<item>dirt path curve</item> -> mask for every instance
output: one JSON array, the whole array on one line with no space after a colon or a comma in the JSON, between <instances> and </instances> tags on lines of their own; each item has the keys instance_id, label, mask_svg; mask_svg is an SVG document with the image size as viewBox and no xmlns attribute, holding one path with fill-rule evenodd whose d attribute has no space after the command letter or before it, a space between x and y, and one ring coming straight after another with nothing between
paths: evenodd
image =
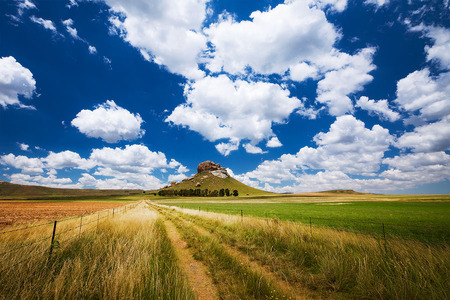
<instances>
[{"instance_id":1,"label":"dirt path curve","mask_svg":"<svg viewBox=\"0 0 450 300\"><path fill-rule=\"evenodd\" d=\"M280 279L277 275L270 271L269 266L263 266L253 259L248 255L234 247L227 244L221 243L224 247L228 254L242 262L247 265L253 270L257 271L266 278L270 280L279 290L283 291L286 295L292 295L296 299L312 299L311 297L306 295L308 292L302 288L296 286L295 288L289 284L284 280ZM185 222L189 224L200 234L206 236L213 236L209 231L202 227L182 218L181 219Z\"/></svg>"},{"instance_id":2,"label":"dirt path curve","mask_svg":"<svg viewBox=\"0 0 450 300\"><path fill-rule=\"evenodd\" d=\"M168 236L174 248L182 268L187 276L190 285L196 294L199 300L210 300L219 299L216 287L213 283L211 278L208 274L207 268L200 262L194 259L191 253L187 247L187 243L183 241L179 233L173 223L167 220L163 223L165 224Z\"/></svg>"}]
</instances>

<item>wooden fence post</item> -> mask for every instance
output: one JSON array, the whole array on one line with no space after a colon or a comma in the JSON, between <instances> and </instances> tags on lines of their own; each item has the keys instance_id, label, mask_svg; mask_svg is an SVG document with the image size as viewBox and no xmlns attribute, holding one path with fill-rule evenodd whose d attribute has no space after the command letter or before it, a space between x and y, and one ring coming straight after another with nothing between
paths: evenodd
<instances>
[{"instance_id":1,"label":"wooden fence post","mask_svg":"<svg viewBox=\"0 0 450 300\"><path fill-rule=\"evenodd\" d=\"M55 219L54 223L52 236L51 243L50 247L48 261L51 257L51 256L53 249L54 240L56 231L57 222Z\"/></svg>"}]
</instances>

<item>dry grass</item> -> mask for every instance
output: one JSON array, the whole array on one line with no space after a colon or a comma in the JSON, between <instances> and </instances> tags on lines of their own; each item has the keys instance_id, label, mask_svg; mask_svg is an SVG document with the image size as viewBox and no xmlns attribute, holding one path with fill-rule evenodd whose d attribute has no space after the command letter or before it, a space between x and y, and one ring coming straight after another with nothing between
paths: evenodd
<instances>
[{"instance_id":1,"label":"dry grass","mask_svg":"<svg viewBox=\"0 0 450 300\"><path fill-rule=\"evenodd\" d=\"M24 257L31 257L31 260L0 272L0 299L26 299L35 298L50 299L77 298L98 299L102 298L115 299L191 299L195 298L180 272L174 253L162 222L155 213L141 205L123 215L103 220L97 230L95 221L90 225L93 229L83 233L80 237L74 234L72 239L58 244L51 259L47 262L47 252L40 256L40 251L47 251L49 242L29 252L29 250L20 251L3 259L1 267L13 264ZM0 244L4 247L22 236L11 234L7 238L1 237ZM27 235L28 240L42 237L38 231ZM69 228L80 221L77 219L65 225Z\"/></svg>"},{"instance_id":2,"label":"dry grass","mask_svg":"<svg viewBox=\"0 0 450 300\"><path fill-rule=\"evenodd\" d=\"M377 299L448 299L450 295L449 281L450 249L449 245L432 246L420 242L397 239L380 240L368 235L345 232L312 226L312 237L309 227L298 223L265 220L259 218L234 216L176 208L180 215L210 230L223 242L239 247L261 263L271 266L272 270L293 284L298 283L312 290L319 291L323 297L339 298L343 297Z\"/></svg>"}]
</instances>

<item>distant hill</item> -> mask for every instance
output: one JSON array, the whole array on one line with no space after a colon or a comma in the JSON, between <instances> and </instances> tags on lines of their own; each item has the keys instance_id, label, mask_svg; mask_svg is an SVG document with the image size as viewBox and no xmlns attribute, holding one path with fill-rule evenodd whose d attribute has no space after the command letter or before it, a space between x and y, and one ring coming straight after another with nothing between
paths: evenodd
<instances>
[{"instance_id":1,"label":"distant hill","mask_svg":"<svg viewBox=\"0 0 450 300\"><path fill-rule=\"evenodd\" d=\"M3 181L0 181L0 200L20 200L61 199L82 199L97 198L115 196L124 196L143 193L141 190L108 190L86 189L70 189L52 188L39 186L23 185L15 184Z\"/></svg>"},{"instance_id":2,"label":"distant hill","mask_svg":"<svg viewBox=\"0 0 450 300\"><path fill-rule=\"evenodd\" d=\"M336 194L350 194L361 195L368 194L366 193L357 192L353 190L337 189L339 190L334 190L322 191L318 193Z\"/></svg>"},{"instance_id":3,"label":"distant hill","mask_svg":"<svg viewBox=\"0 0 450 300\"><path fill-rule=\"evenodd\" d=\"M173 190L194 189L192 190L199 189L203 190L207 189L210 191L224 189L229 189L231 193L233 190L237 190L239 192L239 196L254 196L273 195L273 193L268 192L253 188L242 183L235 179L231 177L222 178L218 177L207 171L198 173L191 177L173 185L160 190Z\"/></svg>"}]
</instances>

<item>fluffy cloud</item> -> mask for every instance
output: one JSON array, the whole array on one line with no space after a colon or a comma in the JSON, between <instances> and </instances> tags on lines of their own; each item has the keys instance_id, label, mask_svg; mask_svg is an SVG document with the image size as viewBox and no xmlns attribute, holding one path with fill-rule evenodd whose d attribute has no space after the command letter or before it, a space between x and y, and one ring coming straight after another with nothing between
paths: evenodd
<instances>
[{"instance_id":1,"label":"fluffy cloud","mask_svg":"<svg viewBox=\"0 0 450 300\"><path fill-rule=\"evenodd\" d=\"M450 72L442 73L438 76L432 77L429 70L426 68L422 70L413 72L406 77L398 81L397 86L397 96L396 101L402 109L412 114L418 113L419 117L427 121L430 121L439 119L450 114Z\"/></svg>"},{"instance_id":2,"label":"fluffy cloud","mask_svg":"<svg viewBox=\"0 0 450 300\"><path fill-rule=\"evenodd\" d=\"M182 172L188 171L188 169L173 159L169 163L164 153L158 152L153 152L143 145L128 145L124 148L110 148L106 147L101 149L94 149L90 156L90 160L94 162L97 168L93 175L97 176L110 177L105 180L99 178L94 185L99 188L108 188L115 183L122 188L144 188L149 189L158 188L163 185L162 181L153 175L149 175L156 170L177 169L178 175Z\"/></svg>"},{"instance_id":3,"label":"fluffy cloud","mask_svg":"<svg viewBox=\"0 0 450 300\"><path fill-rule=\"evenodd\" d=\"M411 28L412 31L421 31L426 37L430 38L433 42L433 46L426 46L425 50L427 54L427 60L429 61L433 60L438 62L442 68L446 69L450 69L450 30L442 27L428 26L422 24Z\"/></svg>"},{"instance_id":4,"label":"fluffy cloud","mask_svg":"<svg viewBox=\"0 0 450 300\"><path fill-rule=\"evenodd\" d=\"M414 153L406 154L384 159L383 163L388 164L391 168L381 173L380 176L384 177L393 181L397 181L410 186L434 182L440 182L444 180L450 180L450 156L444 152L435 152L433 153Z\"/></svg>"},{"instance_id":5,"label":"fluffy cloud","mask_svg":"<svg viewBox=\"0 0 450 300\"><path fill-rule=\"evenodd\" d=\"M115 101L109 100L103 104L99 105L93 110L83 110L78 113L75 119L71 121L72 126L77 127L79 131L90 137L99 138L109 143L115 143L122 140L134 140L139 138L146 132L141 127L142 119L139 114L132 114L127 110L116 105Z\"/></svg>"},{"instance_id":6,"label":"fluffy cloud","mask_svg":"<svg viewBox=\"0 0 450 300\"><path fill-rule=\"evenodd\" d=\"M124 148L113 148L105 147L101 149L93 149L93 150L90 156L90 160L94 161L96 165L104 168L122 172L149 173L158 168L169 168L177 164L168 165L165 154L160 152L153 152L143 145L128 145Z\"/></svg>"},{"instance_id":7,"label":"fluffy cloud","mask_svg":"<svg viewBox=\"0 0 450 300\"><path fill-rule=\"evenodd\" d=\"M206 48L206 38L201 32L202 24L206 17L206 6L207 0L132 0L128 1L112 0L103 0L115 14L109 19L117 32L129 43L140 50L143 55L157 64L167 66L171 72L181 74L190 79L203 78L203 72L198 69L197 63L202 50Z\"/></svg>"},{"instance_id":8,"label":"fluffy cloud","mask_svg":"<svg viewBox=\"0 0 450 300\"><path fill-rule=\"evenodd\" d=\"M228 143L220 143L215 146L218 152L225 156L227 156L233 151L238 150L239 146L239 141L236 141L234 138L234 140Z\"/></svg>"},{"instance_id":9,"label":"fluffy cloud","mask_svg":"<svg viewBox=\"0 0 450 300\"><path fill-rule=\"evenodd\" d=\"M282 144L277 137L272 137L271 139L267 141L266 147L273 148L281 147L282 145Z\"/></svg>"},{"instance_id":10,"label":"fluffy cloud","mask_svg":"<svg viewBox=\"0 0 450 300\"><path fill-rule=\"evenodd\" d=\"M145 145L129 145L123 148L113 148L105 147L101 149L93 149L89 158L81 158L79 154L71 151L63 151L58 153L50 152L47 157L33 158L11 154L0 156L0 165L22 170L18 173L9 175L11 182L23 184L36 184L55 187L79 188L88 187L122 189L139 188L151 189L160 187L165 183L153 174L158 170L165 173L170 168L169 179L184 178L184 173L190 171L184 166L172 158L169 162L163 153L150 151ZM92 173L83 173L77 183L73 183L71 178L56 178L57 170L62 170L72 168L85 170Z\"/></svg>"},{"instance_id":11,"label":"fluffy cloud","mask_svg":"<svg viewBox=\"0 0 450 300\"><path fill-rule=\"evenodd\" d=\"M369 100L369 98L365 96L363 96L356 102L356 106L361 108L361 109L369 111L369 113L373 113L380 116L383 119L389 120L389 121L393 122L399 119L400 117L399 113L395 112L389 108L389 105L387 100L386 99L382 100L374 101L376 100Z\"/></svg>"},{"instance_id":12,"label":"fluffy cloud","mask_svg":"<svg viewBox=\"0 0 450 300\"><path fill-rule=\"evenodd\" d=\"M328 7L337 12L341 12L345 10L347 6L347 0L321 0L312 2L313 3L324 9L328 8Z\"/></svg>"},{"instance_id":13,"label":"fluffy cloud","mask_svg":"<svg viewBox=\"0 0 450 300\"><path fill-rule=\"evenodd\" d=\"M40 174L44 172L43 167L44 169L44 164L40 159L36 158L29 158L25 156L16 156L13 154L6 155L0 156L0 164L10 166L21 170L22 173L27 174Z\"/></svg>"},{"instance_id":14,"label":"fluffy cloud","mask_svg":"<svg viewBox=\"0 0 450 300\"><path fill-rule=\"evenodd\" d=\"M304 62L301 62L290 67L290 78L295 81L300 82L301 82L309 78L311 78L315 79L318 75L318 68L313 65L308 64Z\"/></svg>"},{"instance_id":15,"label":"fluffy cloud","mask_svg":"<svg viewBox=\"0 0 450 300\"><path fill-rule=\"evenodd\" d=\"M42 18L38 18L34 16L32 16L31 15L30 20L42 26L46 29L51 31L55 33L58 31L51 20L46 20Z\"/></svg>"},{"instance_id":16,"label":"fluffy cloud","mask_svg":"<svg viewBox=\"0 0 450 300\"><path fill-rule=\"evenodd\" d=\"M312 171L317 170L336 171L355 175L374 176L379 169L385 152L393 142L393 138L387 130L378 125L374 125L371 129L365 128L365 124L352 116L346 115L337 118L335 122L330 126L330 130L325 133L321 132L314 137L314 141L318 146L317 148L305 147L301 148L296 155L288 154L282 155L279 159L270 161L265 161L257 167L254 171L246 173L243 177L253 178L261 182L280 184L284 181L297 181L299 177L304 175L300 171Z\"/></svg>"},{"instance_id":17,"label":"fluffy cloud","mask_svg":"<svg viewBox=\"0 0 450 300\"><path fill-rule=\"evenodd\" d=\"M92 161L81 158L79 154L71 151L66 151L55 153L50 151L49 155L41 160L45 163L46 168L59 169L67 168L88 169L92 168L96 165Z\"/></svg>"},{"instance_id":18,"label":"fluffy cloud","mask_svg":"<svg viewBox=\"0 0 450 300\"><path fill-rule=\"evenodd\" d=\"M325 78L319 81L317 91L317 101L328 105L330 114L337 116L353 111L353 107L352 102L348 96L356 92L363 90L364 85L372 81L373 77L367 74L376 68L372 63L372 58L375 52L375 48L365 48L355 55L351 56L347 54L341 53L335 56L324 57L320 63L326 68L335 67L336 69L325 74ZM338 63L336 59L340 60Z\"/></svg>"},{"instance_id":19,"label":"fluffy cloud","mask_svg":"<svg viewBox=\"0 0 450 300\"><path fill-rule=\"evenodd\" d=\"M96 54L97 52L97 51L96 47L89 45L88 48L90 54Z\"/></svg>"},{"instance_id":20,"label":"fluffy cloud","mask_svg":"<svg viewBox=\"0 0 450 300\"><path fill-rule=\"evenodd\" d=\"M241 80L233 81L224 75L216 77L207 77L185 87L185 95L188 103L180 105L167 117L166 121L179 125L187 126L192 130L197 131L210 141L215 141L221 139L228 139L233 140L233 144L243 139L248 139L255 145L262 140L273 137L272 124L277 123L283 123L292 112L303 104L296 97L289 97L289 91L275 84L260 82L249 82Z\"/></svg>"},{"instance_id":21,"label":"fluffy cloud","mask_svg":"<svg viewBox=\"0 0 450 300\"><path fill-rule=\"evenodd\" d=\"M249 143L245 144L243 146L247 153L256 154L260 154L267 153L267 151L263 151L261 148L256 146Z\"/></svg>"},{"instance_id":22,"label":"fluffy cloud","mask_svg":"<svg viewBox=\"0 0 450 300\"><path fill-rule=\"evenodd\" d=\"M18 143L19 147L22 151L29 151L29 145L24 143Z\"/></svg>"},{"instance_id":23,"label":"fluffy cloud","mask_svg":"<svg viewBox=\"0 0 450 300\"><path fill-rule=\"evenodd\" d=\"M438 122L428 124L421 126L415 128L413 132L408 132L400 136L396 144L397 147L402 148L411 149L415 152L432 152L450 150L450 117L448 116L442 120Z\"/></svg>"},{"instance_id":24,"label":"fluffy cloud","mask_svg":"<svg viewBox=\"0 0 450 300\"><path fill-rule=\"evenodd\" d=\"M10 177L10 181L15 184L32 185L38 185L59 188L80 188L80 186L75 184L71 184L72 180L69 178L59 178L54 175L42 176L43 175L32 176L25 174L12 174Z\"/></svg>"},{"instance_id":25,"label":"fluffy cloud","mask_svg":"<svg viewBox=\"0 0 450 300\"><path fill-rule=\"evenodd\" d=\"M0 104L4 109L9 105L17 105L24 108L32 108L23 104L19 99L19 95L20 95L27 99L31 99L36 88L36 83L30 70L24 67L23 67L13 56L0 58Z\"/></svg>"},{"instance_id":26,"label":"fluffy cloud","mask_svg":"<svg viewBox=\"0 0 450 300\"><path fill-rule=\"evenodd\" d=\"M213 45L214 50L212 60L207 64L207 68L214 72L218 72L222 69L229 73L243 73L249 65L256 73L269 74L275 73L282 74L299 62L313 60L330 52L339 35L332 24L328 22L322 10L305 1L289 1L265 12L255 11L250 15L251 21L236 22L230 15L223 15L221 20L204 30Z\"/></svg>"}]
</instances>

